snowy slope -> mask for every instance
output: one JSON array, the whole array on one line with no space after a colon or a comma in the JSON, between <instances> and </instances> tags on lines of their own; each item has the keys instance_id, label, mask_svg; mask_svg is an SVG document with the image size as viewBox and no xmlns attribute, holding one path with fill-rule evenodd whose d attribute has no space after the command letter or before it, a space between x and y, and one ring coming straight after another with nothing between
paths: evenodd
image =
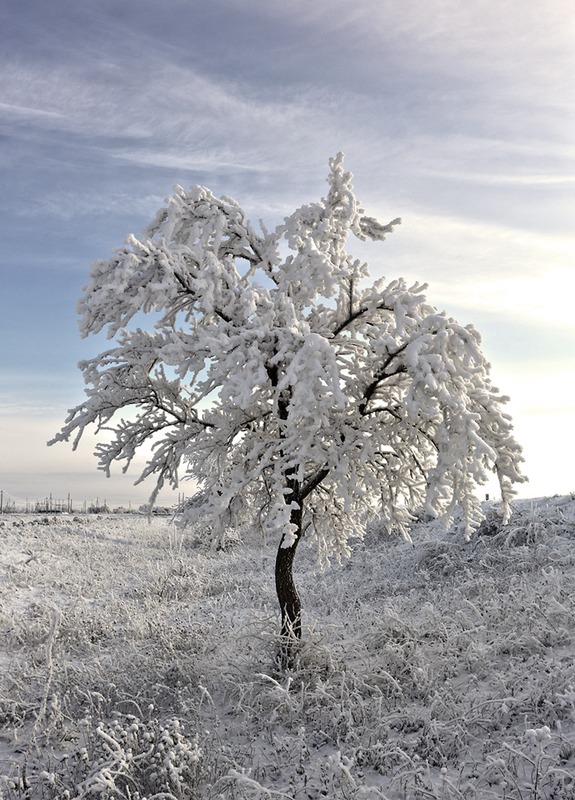
<instances>
[{"instance_id":1,"label":"snowy slope","mask_svg":"<svg viewBox=\"0 0 575 800\"><path fill-rule=\"evenodd\" d=\"M249 798L504 798L568 800L575 797L575 498L560 497L519 503L509 524L503 528L489 508L487 522L469 543L458 529L447 532L423 519L413 530L413 545L371 530L346 561L318 573L313 549L302 544L295 569L304 607L304 637L297 669L286 676L274 668L278 616L273 586L274 542L262 543L252 536L220 553L204 549L198 531L177 531L169 521L127 516L92 517L4 515L0 526L0 797Z\"/></svg>"}]
</instances>

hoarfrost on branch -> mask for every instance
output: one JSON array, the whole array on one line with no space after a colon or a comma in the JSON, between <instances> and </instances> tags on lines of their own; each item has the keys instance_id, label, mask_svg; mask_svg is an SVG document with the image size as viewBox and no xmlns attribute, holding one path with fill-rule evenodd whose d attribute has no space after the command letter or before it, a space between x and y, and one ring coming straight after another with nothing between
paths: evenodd
<instances>
[{"instance_id":1,"label":"hoarfrost on branch","mask_svg":"<svg viewBox=\"0 0 575 800\"><path fill-rule=\"evenodd\" d=\"M476 330L461 325L426 303L424 284L408 286L403 279L368 284L369 267L346 252L347 236L381 241L401 220L383 224L365 215L355 196L341 154L330 160L328 197L298 209L272 232L252 227L238 203L196 186L187 191L179 186L141 238L131 237L110 259L95 263L79 307L83 336L105 330L116 346L81 364L86 383L86 400L72 410L55 441L73 438L76 445L88 425L112 434L97 446L99 465L107 474L116 460L128 468L138 450L152 448L140 480L155 478L152 502L166 483L176 488L182 475L196 480L200 491L185 513L188 520L204 514L216 533L248 512L282 536L283 547L292 547L304 530L316 537L320 560L347 554L351 536L361 535L366 520L378 513L389 525L407 533L411 509L424 508L431 514L448 518L461 506L470 531L482 517L476 490L495 471L500 481L504 510L514 494L513 484L524 479L519 472L521 457L504 404L506 400L492 384ZM134 325L144 312L156 320L147 332ZM301 530L294 529L294 509L301 511Z\"/></svg>"}]
</instances>

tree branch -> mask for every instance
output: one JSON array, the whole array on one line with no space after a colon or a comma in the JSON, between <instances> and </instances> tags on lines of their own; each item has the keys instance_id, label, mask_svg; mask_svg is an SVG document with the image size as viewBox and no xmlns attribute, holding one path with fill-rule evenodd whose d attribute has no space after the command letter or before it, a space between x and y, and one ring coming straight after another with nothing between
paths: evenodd
<instances>
[{"instance_id":1,"label":"tree branch","mask_svg":"<svg viewBox=\"0 0 575 800\"><path fill-rule=\"evenodd\" d=\"M182 293L191 296L193 300L197 299L197 296L193 289L188 285L181 275L174 273L176 279L182 288ZM223 321L228 323L232 321L232 318L219 309L214 309L214 314L219 317Z\"/></svg>"},{"instance_id":2,"label":"tree branch","mask_svg":"<svg viewBox=\"0 0 575 800\"><path fill-rule=\"evenodd\" d=\"M319 471L302 486L299 492L299 499L302 501L306 499L323 481L329 474L330 469L326 467Z\"/></svg>"},{"instance_id":3,"label":"tree branch","mask_svg":"<svg viewBox=\"0 0 575 800\"><path fill-rule=\"evenodd\" d=\"M408 341L392 353L390 353L380 369L376 374L374 378L366 388L364 392L362 401L359 406L359 413L364 417L367 412L367 405L383 381L390 377L401 373L405 373L407 369L404 365L400 365L394 372L388 373L387 371L393 359L406 349L410 342Z\"/></svg>"},{"instance_id":4,"label":"tree branch","mask_svg":"<svg viewBox=\"0 0 575 800\"><path fill-rule=\"evenodd\" d=\"M347 327L356 320L373 310L378 311L387 311L392 312L393 310L384 304L378 305L373 309L366 306L361 307L354 311L353 311L350 299L348 317L337 326L332 333L332 338L336 337Z\"/></svg>"}]
</instances>

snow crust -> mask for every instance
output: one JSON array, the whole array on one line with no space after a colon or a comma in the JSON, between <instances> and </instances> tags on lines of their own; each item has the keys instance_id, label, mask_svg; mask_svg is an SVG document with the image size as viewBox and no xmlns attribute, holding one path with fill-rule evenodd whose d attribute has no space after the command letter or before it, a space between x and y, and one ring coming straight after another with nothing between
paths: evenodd
<instances>
[{"instance_id":1,"label":"snow crust","mask_svg":"<svg viewBox=\"0 0 575 800\"><path fill-rule=\"evenodd\" d=\"M382 800L466 799L567 800L575 795L575 499L561 497L513 503L511 519L504 524L494 506L484 505L485 521L469 542L461 514L449 530L423 517L409 528L413 543L385 534L383 522L371 525L364 541L352 543L349 559L318 574L312 541L302 540L297 579L304 597L304 639L293 671L277 670L276 605L271 573L276 542L262 543L251 528L235 529L220 552L205 547L201 528L177 529L170 521L127 516L89 517L0 516L0 794L4 798L173 798Z\"/></svg>"}]
</instances>

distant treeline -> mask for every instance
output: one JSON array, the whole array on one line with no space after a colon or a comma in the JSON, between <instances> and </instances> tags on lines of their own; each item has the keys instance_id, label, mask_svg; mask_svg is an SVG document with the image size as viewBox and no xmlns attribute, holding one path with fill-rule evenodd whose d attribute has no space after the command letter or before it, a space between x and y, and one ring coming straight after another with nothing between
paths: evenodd
<instances>
[{"instance_id":1,"label":"distant treeline","mask_svg":"<svg viewBox=\"0 0 575 800\"><path fill-rule=\"evenodd\" d=\"M106 499L102 501L98 498L92 501L83 500L79 503L72 500L71 493L64 499L55 498L51 494L39 500L32 501L15 497L0 489L0 514L20 513L57 514L103 514L116 513L120 514L133 513L148 513L150 507L146 504L134 506L130 503L126 506L110 507ZM153 515L167 515L175 513L185 503L185 499L182 495L173 506L157 506L152 509Z\"/></svg>"}]
</instances>

